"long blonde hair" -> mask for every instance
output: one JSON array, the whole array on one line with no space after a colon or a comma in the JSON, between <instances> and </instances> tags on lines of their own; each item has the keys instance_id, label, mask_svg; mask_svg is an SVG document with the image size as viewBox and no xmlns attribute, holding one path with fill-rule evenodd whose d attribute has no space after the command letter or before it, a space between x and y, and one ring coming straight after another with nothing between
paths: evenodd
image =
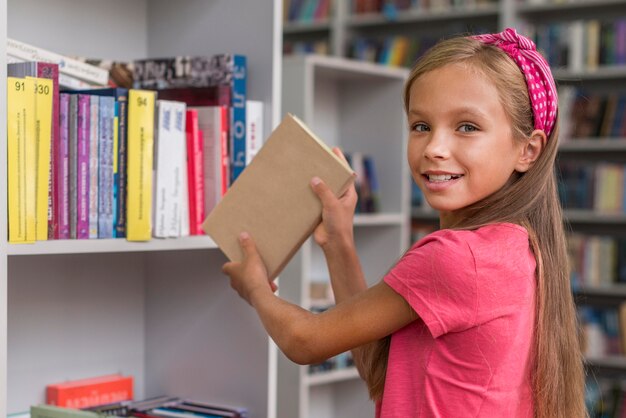
<instances>
[{"instance_id":1,"label":"long blonde hair","mask_svg":"<svg viewBox=\"0 0 626 418\"><path fill-rule=\"evenodd\" d=\"M541 155L526 173L516 174L516 178L498 191L482 200L462 209L462 220L451 227L457 229L473 229L496 222L512 222L523 226L528 230L531 246L537 261L536 277L537 281L536 323L534 332L532 382L536 418L578 418L587 416L584 403L584 376L583 361L578 336L576 311L570 286L568 262L561 207L558 199L555 169L558 135L558 123L553 130ZM404 97L406 111L409 104L411 87L414 81L426 73L449 64L461 62L471 65L489 78L497 88L500 100L511 122L514 137L519 141L529 137L533 130L532 110L524 77L515 63L499 48L465 37L442 41L427 52L412 70L406 83ZM389 337L359 349L355 355L373 400L380 400L383 393L390 341Z\"/></svg>"}]
</instances>

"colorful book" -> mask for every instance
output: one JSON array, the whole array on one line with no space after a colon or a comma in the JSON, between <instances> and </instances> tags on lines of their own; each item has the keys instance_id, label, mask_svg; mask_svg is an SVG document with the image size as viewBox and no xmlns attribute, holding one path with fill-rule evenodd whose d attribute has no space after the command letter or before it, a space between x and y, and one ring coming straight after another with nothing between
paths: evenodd
<instances>
[{"instance_id":1,"label":"colorful book","mask_svg":"<svg viewBox=\"0 0 626 418\"><path fill-rule=\"evenodd\" d=\"M36 211L36 240L42 241L48 239L49 203L51 155L52 121L53 113L53 93L54 91L53 80L42 78L34 78L36 93L36 107L35 111L36 123L35 136L36 176L35 197Z\"/></svg>"},{"instance_id":2,"label":"colorful book","mask_svg":"<svg viewBox=\"0 0 626 418\"><path fill-rule=\"evenodd\" d=\"M130 376L125 376L118 374L112 374L98 377L75 380L48 385L46 387L46 403L50 405L73 408L85 408L115 402L133 400L133 378Z\"/></svg>"},{"instance_id":3,"label":"colorful book","mask_svg":"<svg viewBox=\"0 0 626 418\"><path fill-rule=\"evenodd\" d=\"M270 136L254 159L203 223L203 229L217 244L231 261L242 261L242 254L238 239L240 232L247 232L251 234L266 265L270 278L275 278L320 222L322 206L320 201L311 188L311 179L316 176L322 179L337 196L343 194L354 180L354 173L345 162L336 155L295 116L287 115Z\"/></svg>"},{"instance_id":4,"label":"colorful book","mask_svg":"<svg viewBox=\"0 0 626 418\"><path fill-rule=\"evenodd\" d=\"M8 143L7 149L8 171L8 204L9 226L9 242L14 243L33 242L35 238L35 178L34 174L36 163L34 152L35 129L34 128L35 120L32 116L35 110L35 86L33 78L23 78L7 77L8 103L7 111ZM29 158L27 152L31 153Z\"/></svg>"},{"instance_id":5,"label":"colorful book","mask_svg":"<svg viewBox=\"0 0 626 418\"><path fill-rule=\"evenodd\" d=\"M202 230L201 226L205 216L204 187L203 134L199 126L197 109L188 109L186 113L187 162L188 199L189 203L189 231L190 235L202 235Z\"/></svg>"},{"instance_id":6,"label":"colorful book","mask_svg":"<svg viewBox=\"0 0 626 418\"><path fill-rule=\"evenodd\" d=\"M54 170L56 181L55 193L57 213L57 239L70 239L70 169L69 151L70 117L70 95L65 93L59 93L59 141L57 151L54 158L55 162Z\"/></svg>"},{"instance_id":7,"label":"colorful book","mask_svg":"<svg viewBox=\"0 0 626 418\"><path fill-rule=\"evenodd\" d=\"M21 62L8 64L7 76L24 77L28 76L47 79L51 80L52 84L51 94L52 98L50 152L49 150L50 159L48 179L49 177L48 192L48 239L54 239L58 238L58 209L55 201L56 191L56 183L54 167L56 166L55 158L58 152L59 132L59 78L58 65L51 63L30 61L32 62Z\"/></svg>"},{"instance_id":8,"label":"colorful book","mask_svg":"<svg viewBox=\"0 0 626 418\"><path fill-rule=\"evenodd\" d=\"M30 418L102 418L102 416L95 412L85 411L71 408L67 408L49 405L37 405L35 406L31 406L30 411Z\"/></svg>"},{"instance_id":9,"label":"colorful book","mask_svg":"<svg viewBox=\"0 0 626 418\"><path fill-rule=\"evenodd\" d=\"M89 217L90 175L90 154L89 150L90 146L91 96L84 94L78 94L78 101L77 126L77 143L76 147L77 151L77 169L76 190L77 194L76 201L76 239L89 239Z\"/></svg>"},{"instance_id":10,"label":"colorful book","mask_svg":"<svg viewBox=\"0 0 626 418\"><path fill-rule=\"evenodd\" d=\"M121 238L126 236L127 190L127 149L128 105L128 89L122 88L103 88L78 91L93 95L114 97L115 101L115 113L117 121L114 133L113 188L113 220L114 230L113 237Z\"/></svg>"},{"instance_id":11,"label":"colorful book","mask_svg":"<svg viewBox=\"0 0 626 418\"><path fill-rule=\"evenodd\" d=\"M114 210L114 169L115 147L115 113L116 103L114 97L106 96L95 96L99 101L100 144L98 156L99 161L98 165L99 169L98 182L98 213L97 217L98 223L98 238L112 238L114 234L113 216Z\"/></svg>"},{"instance_id":12,"label":"colorful book","mask_svg":"<svg viewBox=\"0 0 626 418\"><path fill-rule=\"evenodd\" d=\"M99 180L100 170L99 166L100 140L100 108L99 97L95 96L90 96L89 113L89 163L88 167L89 171L88 176L89 191L88 206L88 238L93 239L98 239L98 220Z\"/></svg>"},{"instance_id":13,"label":"colorful book","mask_svg":"<svg viewBox=\"0 0 626 418\"><path fill-rule=\"evenodd\" d=\"M210 213L225 194L228 188L229 183L228 130L229 122L228 111L228 107L224 106L203 106L192 108L197 111L199 127L203 134L204 181L204 208L206 214Z\"/></svg>"},{"instance_id":14,"label":"colorful book","mask_svg":"<svg viewBox=\"0 0 626 418\"><path fill-rule=\"evenodd\" d=\"M187 168L183 163L184 151L186 145L185 122L185 113L186 105L180 102L161 100L157 100L157 129L155 143L154 179L155 186L153 212L153 235L158 238L175 237L180 236L181 213L181 202L183 195L180 190L182 185L181 172Z\"/></svg>"},{"instance_id":15,"label":"colorful book","mask_svg":"<svg viewBox=\"0 0 626 418\"><path fill-rule=\"evenodd\" d=\"M128 159L127 170L128 180L126 237L130 241L143 241L150 240L151 236L152 202L152 175L154 135L155 93L150 91L130 89L128 99L128 127L127 138Z\"/></svg>"}]
</instances>

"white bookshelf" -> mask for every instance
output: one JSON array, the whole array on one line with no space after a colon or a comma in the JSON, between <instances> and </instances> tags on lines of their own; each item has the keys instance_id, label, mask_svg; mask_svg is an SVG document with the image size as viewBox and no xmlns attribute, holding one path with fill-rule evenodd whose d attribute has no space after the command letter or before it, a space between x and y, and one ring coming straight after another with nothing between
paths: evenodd
<instances>
[{"instance_id":1,"label":"white bookshelf","mask_svg":"<svg viewBox=\"0 0 626 418\"><path fill-rule=\"evenodd\" d=\"M372 285L380 280L388 269L409 246L409 173L405 153L407 127L403 107L403 86L408 71L334 57L308 56L284 58L283 67L283 109L300 117L329 145L341 147L345 152L362 152L373 156L379 181L381 210L377 214L355 214L354 225L355 241L368 283ZM354 368L335 370L319 374L308 374L308 367L295 365L280 354L279 358L278 389L279 417L351 418L374 417L374 405L368 398L365 385ZM310 306L310 282L329 281L325 260L321 249L309 239L281 275L280 292L284 297L302 306Z\"/></svg>"},{"instance_id":2,"label":"white bookshelf","mask_svg":"<svg viewBox=\"0 0 626 418\"><path fill-rule=\"evenodd\" d=\"M209 238L201 237L133 243L120 239L44 242L28 245L7 244L6 179L5 175L0 182L0 392L0 417L25 411L32 405L45 402L45 384L118 372L135 377L135 399L168 394L249 408L251 417L276 417L276 349L265 333L254 311L233 292L220 267L226 260ZM175 2L164 0L103 1L57 0L9 0L0 4L0 17L7 28L0 37L0 78L6 79L5 45L7 36L64 54L122 60L180 55L210 55L223 52L242 53L248 57L248 97L265 102L266 136L280 119L281 84L282 1L249 2L242 0L183 0ZM0 108L6 109L6 82L0 89ZM0 166L7 167L6 147L0 147ZM0 130L6 133L6 115L0 116Z\"/></svg>"}]
</instances>

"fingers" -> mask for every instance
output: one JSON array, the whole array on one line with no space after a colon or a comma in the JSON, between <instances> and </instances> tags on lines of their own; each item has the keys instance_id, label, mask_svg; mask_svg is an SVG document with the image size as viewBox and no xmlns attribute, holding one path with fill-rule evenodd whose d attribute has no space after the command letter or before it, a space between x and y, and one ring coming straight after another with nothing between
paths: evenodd
<instances>
[{"instance_id":1,"label":"fingers","mask_svg":"<svg viewBox=\"0 0 626 418\"><path fill-rule=\"evenodd\" d=\"M311 181L311 185L314 191L321 201L323 206L328 207L332 205L336 201L336 197L330 188L318 177L314 177Z\"/></svg>"},{"instance_id":2,"label":"fingers","mask_svg":"<svg viewBox=\"0 0 626 418\"><path fill-rule=\"evenodd\" d=\"M339 157L345 162L349 165L347 159L340 148L338 147L333 147L332 149L333 153L337 155Z\"/></svg>"},{"instance_id":3,"label":"fingers","mask_svg":"<svg viewBox=\"0 0 626 418\"><path fill-rule=\"evenodd\" d=\"M239 236L240 245L246 257L255 257L259 256L257 248L255 243L251 236L246 232L242 232Z\"/></svg>"}]
</instances>

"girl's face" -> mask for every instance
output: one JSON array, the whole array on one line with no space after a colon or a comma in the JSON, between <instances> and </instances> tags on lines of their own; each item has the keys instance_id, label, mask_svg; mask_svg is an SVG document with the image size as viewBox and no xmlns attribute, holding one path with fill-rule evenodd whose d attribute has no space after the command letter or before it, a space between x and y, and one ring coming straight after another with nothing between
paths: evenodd
<instances>
[{"instance_id":1,"label":"girl's face","mask_svg":"<svg viewBox=\"0 0 626 418\"><path fill-rule=\"evenodd\" d=\"M505 185L515 170L523 148L521 141L514 141L510 122L500 102L497 88L488 78L469 64L450 64L424 74L411 85L408 119L410 129L408 149L408 158L413 178L423 192L428 203L440 213L441 227L448 225L455 219L455 212L492 194Z\"/></svg>"}]
</instances>

